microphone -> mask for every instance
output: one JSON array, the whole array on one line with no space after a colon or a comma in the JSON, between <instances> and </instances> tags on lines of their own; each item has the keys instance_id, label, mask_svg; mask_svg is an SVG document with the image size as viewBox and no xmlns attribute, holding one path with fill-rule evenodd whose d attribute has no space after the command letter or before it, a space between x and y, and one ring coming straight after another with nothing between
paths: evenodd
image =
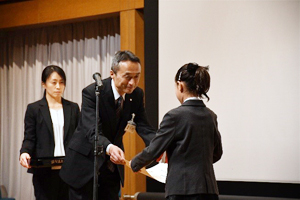
<instances>
[{"instance_id":1,"label":"microphone","mask_svg":"<svg viewBox=\"0 0 300 200\"><path fill-rule=\"evenodd\" d=\"M97 72L93 74L93 78L96 82L96 86L100 87L101 89L103 86L101 78L101 74Z\"/></svg>"}]
</instances>

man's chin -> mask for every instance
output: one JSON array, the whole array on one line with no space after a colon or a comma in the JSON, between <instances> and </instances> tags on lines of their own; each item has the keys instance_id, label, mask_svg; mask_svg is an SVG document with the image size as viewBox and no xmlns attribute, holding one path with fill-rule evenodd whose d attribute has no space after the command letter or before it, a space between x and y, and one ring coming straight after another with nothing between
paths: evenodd
<instances>
[{"instance_id":1,"label":"man's chin","mask_svg":"<svg viewBox=\"0 0 300 200\"><path fill-rule=\"evenodd\" d=\"M126 89L125 92L126 94L130 94L135 90L133 89Z\"/></svg>"}]
</instances>

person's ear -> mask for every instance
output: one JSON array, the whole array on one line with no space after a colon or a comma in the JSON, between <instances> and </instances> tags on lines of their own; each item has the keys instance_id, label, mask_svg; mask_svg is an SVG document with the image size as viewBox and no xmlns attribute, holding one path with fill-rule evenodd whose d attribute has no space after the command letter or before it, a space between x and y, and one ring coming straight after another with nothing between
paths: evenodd
<instances>
[{"instance_id":1,"label":"person's ear","mask_svg":"<svg viewBox=\"0 0 300 200\"><path fill-rule=\"evenodd\" d=\"M183 94L184 90L184 86L182 82L181 85L179 86L181 86L180 90Z\"/></svg>"},{"instance_id":2,"label":"person's ear","mask_svg":"<svg viewBox=\"0 0 300 200\"><path fill-rule=\"evenodd\" d=\"M45 83L43 82L41 82L43 88L46 89L45 87Z\"/></svg>"},{"instance_id":3,"label":"person's ear","mask_svg":"<svg viewBox=\"0 0 300 200\"><path fill-rule=\"evenodd\" d=\"M182 94L184 90L183 82L179 81L177 81L177 85L178 89Z\"/></svg>"},{"instance_id":4,"label":"person's ear","mask_svg":"<svg viewBox=\"0 0 300 200\"><path fill-rule=\"evenodd\" d=\"M116 74L112 71L114 70L110 70L110 77L113 79L115 75Z\"/></svg>"}]
</instances>

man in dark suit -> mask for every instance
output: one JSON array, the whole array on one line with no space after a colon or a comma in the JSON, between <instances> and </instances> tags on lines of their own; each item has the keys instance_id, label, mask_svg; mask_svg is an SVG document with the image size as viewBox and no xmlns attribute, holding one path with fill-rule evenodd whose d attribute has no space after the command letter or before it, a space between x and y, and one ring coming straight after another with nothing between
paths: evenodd
<instances>
[{"instance_id":1,"label":"man in dark suit","mask_svg":"<svg viewBox=\"0 0 300 200\"><path fill-rule=\"evenodd\" d=\"M103 80L103 88L100 92L99 114L100 118L100 142L103 146L105 155L99 157L99 180L98 199L105 200L117 200L120 189L120 182L124 185L124 166L119 164L124 164L124 158L122 137L124 133L124 129L134 112L137 132L147 145L154 136L155 132L148 122L146 116L144 106L143 91L137 87L139 81L141 70L140 62L139 58L129 51L118 51L114 57L110 74L110 78ZM83 199L85 200L92 199L93 189L93 182L94 158L93 149L95 129L96 113L96 106L95 83L93 83L82 90L82 115L77 129L69 145L64 163L60 172L61 178L71 187L70 192L70 199L75 200ZM122 109L117 108L118 101Z\"/></svg>"}]
</instances>

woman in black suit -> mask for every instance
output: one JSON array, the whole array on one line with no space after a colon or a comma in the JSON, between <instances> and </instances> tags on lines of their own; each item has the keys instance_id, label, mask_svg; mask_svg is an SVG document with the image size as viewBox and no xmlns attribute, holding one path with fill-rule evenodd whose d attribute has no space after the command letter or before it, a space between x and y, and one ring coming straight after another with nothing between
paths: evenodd
<instances>
[{"instance_id":1,"label":"woman in black suit","mask_svg":"<svg viewBox=\"0 0 300 200\"><path fill-rule=\"evenodd\" d=\"M35 196L37 200L68 200L68 186L59 178L59 170L54 170L49 167L41 168L35 168L30 165L30 161L33 159L49 157L48 158L65 156L65 150L77 126L80 113L78 104L72 102L64 99L62 97L66 84L66 77L64 72L59 66L51 65L45 68L42 73L42 85L45 90L44 97L40 100L30 104L27 107L24 120L25 124L24 138L19 157L20 163L23 167L28 168L28 172L33 174L33 183Z\"/></svg>"},{"instance_id":2,"label":"woman in black suit","mask_svg":"<svg viewBox=\"0 0 300 200\"><path fill-rule=\"evenodd\" d=\"M205 97L209 100L207 95L210 85L210 78L207 67L202 67L194 63L190 63L181 67L178 71L175 78L176 88L176 96L182 105L168 112L164 117L162 121L155 137L151 142L150 145L135 157L131 160L131 167L134 172L138 171L143 167L159 157L165 151L167 152L168 162L168 171L165 189L167 200L213 200L218 199L218 189L213 167L213 163L217 162L222 156L222 150L221 137L217 125L217 117L215 113L205 106L201 98Z\"/></svg>"}]
</instances>

